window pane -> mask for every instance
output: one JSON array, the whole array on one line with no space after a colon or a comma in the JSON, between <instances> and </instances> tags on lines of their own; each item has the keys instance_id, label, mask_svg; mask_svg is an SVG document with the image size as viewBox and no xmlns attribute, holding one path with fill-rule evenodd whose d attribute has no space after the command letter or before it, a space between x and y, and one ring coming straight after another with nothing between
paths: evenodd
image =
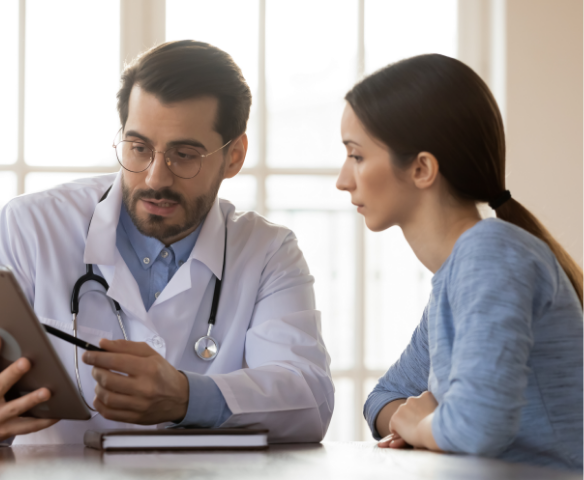
<instances>
[{"instance_id":1,"label":"window pane","mask_svg":"<svg viewBox=\"0 0 584 480\"><path fill-rule=\"evenodd\" d=\"M2 153L0 157L0 164L7 164L14 163L17 158L18 126L18 55L19 13L19 2L15 0L0 2L0 45L2 45L2 66L0 78L0 130L2 134Z\"/></svg>"},{"instance_id":2,"label":"window pane","mask_svg":"<svg viewBox=\"0 0 584 480\"><path fill-rule=\"evenodd\" d=\"M326 435L322 441L356 441L355 435L354 420L355 416L354 393L354 384L352 380L347 378L334 378L335 392L335 400L334 413Z\"/></svg>"},{"instance_id":3,"label":"window pane","mask_svg":"<svg viewBox=\"0 0 584 480\"><path fill-rule=\"evenodd\" d=\"M254 210L256 203L256 179L251 175L242 175L240 174L233 178L224 180L220 188L218 195L221 198L226 199L233 203L237 210Z\"/></svg>"},{"instance_id":4,"label":"window pane","mask_svg":"<svg viewBox=\"0 0 584 480\"><path fill-rule=\"evenodd\" d=\"M251 89L253 95L251 116L248 125L249 148L246 160L246 167L254 166L257 162L257 154L258 150L256 102L258 82L258 32L259 4L258 0L215 0L211 2L207 0L166 0L166 37L167 41L174 40L193 39L214 45L230 54L241 70Z\"/></svg>"},{"instance_id":5,"label":"window pane","mask_svg":"<svg viewBox=\"0 0 584 480\"><path fill-rule=\"evenodd\" d=\"M363 401L361 407L362 408L368 396L378 382L378 379L372 378L371 377L366 379L363 385ZM362 416L361 429L361 440L368 441L374 440L370 429L367 423Z\"/></svg>"},{"instance_id":6,"label":"window pane","mask_svg":"<svg viewBox=\"0 0 584 480\"><path fill-rule=\"evenodd\" d=\"M388 64L407 57L425 53L439 53L452 57L456 57L457 51L457 0L365 0L365 60L366 72L370 73Z\"/></svg>"},{"instance_id":7,"label":"window pane","mask_svg":"<svg viewBox=\"0 0 584 480\"><path fill-rule=\"evenodd\" d=\"M119 0L103 0L99 2L82 2L74 0L26 0L26 27L25 122L25 160L32 165L106 165L115 163L115 156L111 144L119 124L116 108L116 95L119 84L119 22Z\"/></svg>"},{"instance_id":8,"label":"window pane","mask_svg":"<svg viewBox=\"0 0 584 480\"><path fill-rule=\"evenodd\" d=\"M340 121L344 103L344 95L356 80L357 50L357 24L358 2L354 0L296 0L292 1L268 0L266 4L266 71L267 103L267 164L276 167L340 167L345 155L340 136Z\"/></svg>"},{"instance_id":9,"label":"window pane","mask_svg":"<svg viewBox=\"0 0 584 480\"><path fill-rule=\"evenodd\" d=\"M4 206L9 200L16 196L17 192L17 177L15 173L11 172L0 172L0 207Z\"/></svg>"},{"instance_id":10,"label":"window pane","mask_svg":"<svg viewBox=\"0 0 584 480\"><path fill-rule=\"evenodd\" d=\"M332 360L331 369L346 369L354 366L354 326L355 310L354 289L355 267L355 213L345 210L348 202L334 187L335 177L279 176L270 176L267 180L267 203L269 220L290 227L297 236L300 248L303 252L311 273L315 278L316 308L322 312L322 323L323 337Z\"/></svg>"},{"instance_id":11,"label":"window pane","mask_svg":"<svg viewBox=\"0 0 584 480\"><path fill-rule=\"evenodd\" d=\"M31 193L49 189L61 184L73 181L82 178L86 178L101 175L100 173L90 173L68 172L34 172L26 175L25 180L25 193Z\"/></svg>"},{"instance_id":12,"label":"window pane","mask_svg":"<svg viewBox=\"0 0 584 480\"><path fill-rule=\"evenodd\" d=\"M420 321L425 306L428 301L431 289L431 272L420 263L407 243L399 227L393 227L388 230L378 233L366 231L366 325L365 364L367 368L385 370L396 361L407 345L415 328Z\"/></svg>"}]
</instances>

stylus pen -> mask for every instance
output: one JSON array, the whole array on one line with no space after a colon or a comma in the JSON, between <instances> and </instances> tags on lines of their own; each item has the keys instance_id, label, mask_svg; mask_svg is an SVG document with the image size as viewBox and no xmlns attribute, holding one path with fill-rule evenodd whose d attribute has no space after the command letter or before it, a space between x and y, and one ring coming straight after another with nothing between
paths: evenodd
<instances>
[{"instance_id":1,"label":"stylus pen","mask_svg":"<svg viewBox=\"0 0 584 480\"><path fill-rule=\"evenodd\" d=\"M59 338L79 347L89 351L96 351L105 352L106 350L100 348L66 333L60 330L50 326L44 325L45 330L49 333Z\"/></svg>"}]
</instances>

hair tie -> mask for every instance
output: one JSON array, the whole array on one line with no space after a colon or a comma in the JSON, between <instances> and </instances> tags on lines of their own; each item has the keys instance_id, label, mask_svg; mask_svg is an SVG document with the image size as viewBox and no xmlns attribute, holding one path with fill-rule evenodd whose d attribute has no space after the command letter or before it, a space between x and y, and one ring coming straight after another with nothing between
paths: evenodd
<instances>
[{"instance_id":1,"label":"hair tie","mask_svg":"<svg viewBox=\"0 0 584 480\"><path fill-rule=\"evenodd\" d=\"M506 190L503 192L498 196L492 200L488 202L488 205L494 210L498 209L501 206L510 199L511 199L511 194L509 190Z\"/></svg>"}]
</instances>

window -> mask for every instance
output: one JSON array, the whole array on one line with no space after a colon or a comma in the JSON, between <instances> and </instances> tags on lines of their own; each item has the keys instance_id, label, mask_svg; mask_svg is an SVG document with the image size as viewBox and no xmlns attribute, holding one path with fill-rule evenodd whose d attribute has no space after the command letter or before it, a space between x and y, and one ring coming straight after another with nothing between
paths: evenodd
<instances>
[{"instance_id":1,"label":"window","mask_svg":"<svg viewBox=\"0 0 584 480\"><path fill-rule=\"evenodd\" d=\"M189 38L209 42L229 52L241 68L252 90L253 103L249 129L250 147L243 172L222 184L220 195L233 201L239 209L252 209L294 230L316 281L317 306L322 312L323 335L331 356L336 392L335 414L326 438L330 440L358 440L371 438L361 414L366 396L377 380L402 351L419 320L430 291L430 273L417 261L397 228L376 235L366 230L362 217L355 212L347 194L335 189L335 182L346 153L338 133L345 93L359 78L391 62L419 53L434 52L457 56L457 0L275 0L155 0L151 2L134 2L132 8L147 8L153 2L166 15L142 16L157 27L141 30L167 32L159 41ZM0 3L0 18L4 19L0 37L6 53L0 83L0 127L5 134L0 165L0 206L16 194L38 190L75 178L118 170L110 145L118 126L115 98L119 80L120 57L128 59L123 32L135 32L139 11L131 19L119 12L129 0L105 0L98 2L17 0Z\"/></svg>"}]
</instances>

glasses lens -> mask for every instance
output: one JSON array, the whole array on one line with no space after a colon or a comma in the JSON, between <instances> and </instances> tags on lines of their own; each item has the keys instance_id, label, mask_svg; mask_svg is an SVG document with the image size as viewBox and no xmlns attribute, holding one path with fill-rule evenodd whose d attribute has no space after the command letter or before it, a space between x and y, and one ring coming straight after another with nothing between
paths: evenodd
<instances>
[{"instance_id":1,"label":"glasses lens","mask_svg":"<svg viewBox=\"0 0 584 480\"><path fill-rule=\"evenodd\" d=\"M126 169L133 172L141 172L148 168L152 157L152 150L144 144L140 142L128 141L122 141L117 144L116 149L116 153L119 163Z\"/></svg>"},{"instance_id":2,"label":"glasses lens","mask_svg":"<svg viewBox=\"0 0 584 480\"><path fill-rule=\"evenodd\" d=\"M165 160L170 170L177 176L184 178L191 178L196 176L199 172L201 168L202 158L201 152L195 148L188 146L179 146L169 149L166 153Z\"/></svg>"}]
</instances>

